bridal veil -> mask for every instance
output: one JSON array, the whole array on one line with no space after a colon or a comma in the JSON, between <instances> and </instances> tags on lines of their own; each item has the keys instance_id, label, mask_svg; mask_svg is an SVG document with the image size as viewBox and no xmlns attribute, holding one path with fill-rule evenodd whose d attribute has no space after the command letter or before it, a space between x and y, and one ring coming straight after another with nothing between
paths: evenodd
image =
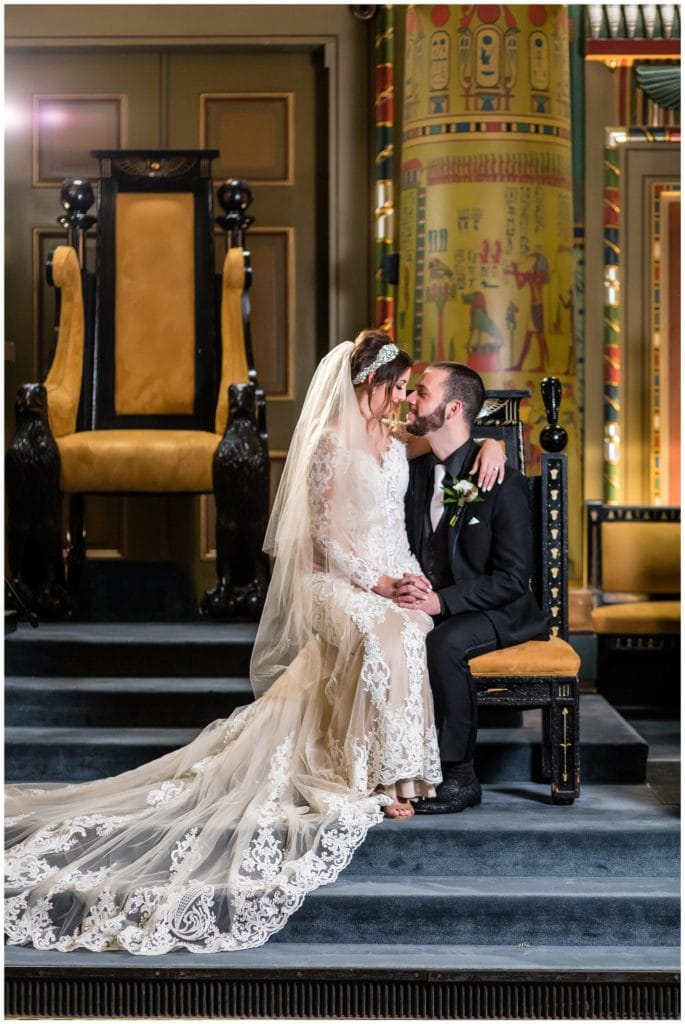
<instances>
[{"instance_id":1,"label":"bridal veil","mask_svg":"<svg viewBox=\"0 0 685 1024\"><path fill-rule=\"evenodd\" d=\"M211 723L188 746L116 777L70 786L13 786L7 788L5 928L10 942L67 951L80 947L155 955L176 949L205 952L257 947L285 926L308 892L336 879L372 826L381 820L389 786L406 785L403 796L430 794L441 773L425 664L425 635L432 623L424 613L404 611L371 590L380 574L417 570L404 531L403 496L408 473L403 445L395 440L380 462L369 442L350 379L351 342L345 342L324 358L312 381L286 463L265 543L275 557L274 574L253 652L252 681L259 699Z\"/></svg>"}]
</instances>

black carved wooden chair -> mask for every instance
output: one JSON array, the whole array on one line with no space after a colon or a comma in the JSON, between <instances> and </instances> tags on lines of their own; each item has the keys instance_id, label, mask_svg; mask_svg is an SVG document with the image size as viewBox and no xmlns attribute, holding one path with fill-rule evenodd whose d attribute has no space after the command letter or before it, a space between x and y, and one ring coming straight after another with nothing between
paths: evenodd
<instances>
[{"instance_id":1,"label":"black carved wooden chair","mask_svg":"<svg viewBox=\"0 0 685 1024\"><path fill-rule=\"evenodd\" d=\"M215 274L211 166L217 151L94 151L100 163L96 217L89 213L94 193L89 183L76 178L64 183L61 195L68 243L57 248L48 262L48 281L59 289L59 334L53 361L43 385L26 385L20 390L17 435L7 457L9 559L14 583L31 606L44 616L58 617L66 611L59 544L62 493L70 498L67 581L72 587L85 557L84 494L214 493L217 501L217 584L203 599L203 612L216 617L235 615L259 616L269 571L261 546L268 510L268 459L263 392L258 388L251 349L248 293L251 271L245 240L251 194L246 182L229 181L218 190L223 214L215 219L228 233L222 274ZM89 273L84 260L86 232L97 222L96 270ZM45 551L31 554L43 536Z\"/></svg>"},{"instance_id":2,"label":"black carved wooden chair","mask_svg":"<svg viewBox=\"0 0 685 1024\"><path fill-rule=\"evenodd\" d=\"M541 457L540 474L528 478L530 501L534 527L535 566L531 586L551 623L549 640L529 642L481 655L472 659L469 666L476 684L479 708L498 709L542 710L542 775L551 785L551 799L554 804L571 804L580 792L579 700L578 673L581 659L568 643L568 602L567 469L565 453L566 432L556 424L562 387L556 378L546 378L541 385L549 422L539 438L544 451ZM523 472L524 467L521 425L518 412L521 397L529 393L509 392L488 392L484 411L476 422L476 435L504 438L508 459Z\"/></svg>"},{"instance_id":3,"label":"black carved wooden chair","mask_svg":"<svg viewBox=\"0 0 685 1024\"><path fill-rule=\"evenodd\" d=\"M680 508L676 506L607 505L598 500L587 503L588 547L588 578L593 598L592 624L597 636L597 689L610 701L623 709L667 709L678 712L680 692Z\"/></svg>"}]
</instances>

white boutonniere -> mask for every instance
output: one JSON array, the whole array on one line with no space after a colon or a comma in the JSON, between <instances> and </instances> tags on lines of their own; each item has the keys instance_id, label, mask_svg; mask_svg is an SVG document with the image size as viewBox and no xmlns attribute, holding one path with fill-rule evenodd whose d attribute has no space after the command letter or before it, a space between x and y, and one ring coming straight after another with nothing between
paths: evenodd
<instances>
[{"instance_id":1,"label":"white boutonniere","mask_svg":"<svg viewBox=\"0 0 685 1024\"><path fill-rule=\"evenodd\" d=\"M464 505L483 501L485 499L481 495L478 487L472 480L455 478L451 485L447 484L443 484L443 502L445 505L450 504L454 504L461 509ZM457 512L449 519L449 525L454 526L457 521Z\"/></svg>"}]
</instances>

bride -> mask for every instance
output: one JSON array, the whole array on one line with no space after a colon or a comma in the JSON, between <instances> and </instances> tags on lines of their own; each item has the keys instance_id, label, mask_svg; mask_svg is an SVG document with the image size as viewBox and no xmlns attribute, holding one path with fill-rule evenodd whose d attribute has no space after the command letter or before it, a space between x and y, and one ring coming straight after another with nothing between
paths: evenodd
<instances>
[{"instance_id":1,"label":"bride","mask_svg":"<svg viewBox=\"0 0 685 1024\"><path fill-rule=\"evenodd\" d=\"M433 795L441 774L425 654L425 635L433 625L429 615L393 604L393 587L405 572L421 573L405 533L403 499L408 479L406 443L387 420L405 396L412 360L379 331L364 331L354 343L342 342L324 358L313 377L293 439L266 536L265 549L275 556L274 572L252 654L251 679L258 700L211 724L187 747L117 777L71 786L8 786L5 928L10 943L57 949L124 950L138 954L157 954L181 948L198 953L258 947L283 926L309 892L336 879L372 826L387 817L410 817L414 798Z\"/></svg>"}]
</instances>

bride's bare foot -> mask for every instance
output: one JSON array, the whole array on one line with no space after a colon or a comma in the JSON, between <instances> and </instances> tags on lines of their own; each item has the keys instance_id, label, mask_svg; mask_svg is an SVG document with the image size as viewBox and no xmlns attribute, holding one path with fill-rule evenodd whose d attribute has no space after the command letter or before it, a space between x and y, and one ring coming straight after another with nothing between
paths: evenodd
<instances>
[{"instance_id":1,"label":"bride's bare foot","mask_svg":"<svg viewBox=\"0 0 685 1024\"><path fill-rule=\"evenodd\" d=\"M384 815L389 818L408 818L414 815L414 809L411 803L405 800L395 799L391 805L384 807Z\"/></svg>"}]
</instances>

